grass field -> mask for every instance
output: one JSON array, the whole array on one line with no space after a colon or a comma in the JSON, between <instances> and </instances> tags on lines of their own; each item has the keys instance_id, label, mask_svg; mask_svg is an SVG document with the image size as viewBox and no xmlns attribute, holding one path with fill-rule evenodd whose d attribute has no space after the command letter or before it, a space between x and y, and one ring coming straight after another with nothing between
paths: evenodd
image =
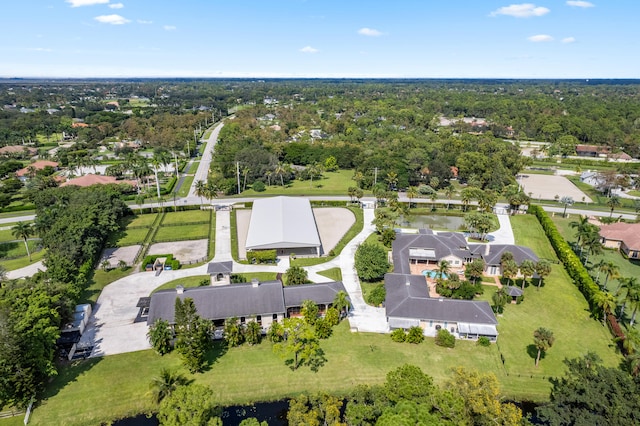
<instances>
[{"instance_id":1,"label":"grass field","mask_svg":"<svg viewBox=\"0 0 640 426\"><path fill-rule=\"evenodd\" d=\"M158 291L162 290L175 289L176 285L181 285L185 288L197 287L201 286L203 281L206 281L207 286L210 282L210 275L197 275L174 280L166 283L160 286L153 290L152 294Z\"/></svg>"},{"instance_id":2,"label":"grass field","mask_svg":"<svg viewBox=\"0 0 640 426\"><path fill-rule=\"evenodd\" d=\"M113 233L110 235L105 247L124 247L138 244L142 244L145 240L149 231L149 228L127 228L127 229Z\"/></svg>"},{"instance_id":3,"label":"grass field","mask_svg":"<svg viewBox=\"0 0 640 426\"><path fill-rule=\"evenodd\" d=\"M151 214L147 214L131 216L127 216L125 219L125 223L127 228L131 228L150 227L155 221L157 217L157 213L153 213Z\"/></svg>"},{"instance_id":4,"label":"grass field","mask_svg":"<svg viewBox=\"0 0 640 426\"><path fill-rule=\"evenodd\" d=\"M31 258L31 262L26 255L26 251L24 256L14 259L10 259L6 260L4 259L0 259L0 263L5 269L9 271L19 269L27 266L31 264L39 261L43 259L46 251L44 249L32 254ZM23 251L25 246L22 243Z\"/></svg>"},{"instance_id":5,"label":"grass field","mask_svg":"<svg viewBox=\"0 0 640 426\"><path fill-rule=\"evenodd\" d=\"M10 258L27 257L27 252L23 241L21 239L20 241L8 242L0 242L0 259L5 258L5 257ZM41 244L41 240L30 240L27 242L29 249L30 253L34 253L36 248Z\"/></svg>"},{"instance_id":6,"label":"grass field","mask_svg":"<svg viewBox=\"0 0 640 426\"><path fill-rule=\"evenodd\" d=\"M539 257L553 261L557 261L557 257L553 249L548 241L540 224L535 216L531 215L516 215L510 217L516 244L526 246L532 249L535 254Z\"/></svg>"},{"instance_id":7,"label":"grass field","mask_svg":"<svg viewBox=\"0 0 640 426\"><path fill-rule=\"evenodd\" d=\"M209 222L210 218L210 210L186 210L188 211L172 212L168 212L166 213L162 222L162 225L179 225L191 223L205 222Z\"/></svg>"},{"instance_id":8,"label":"grass field","mask_svg":"<svg viewBox=\"0 0 640 426\"><path fill-rule=\"evenodd\" d=\"M209 223L203 223L201 224L195 224L180 226L161 226L156 235L155 234L154 242L166 242L187 240L204 239L209 237Z\"/></svg>"},{"instance_id":9,"label":"grass field","mask_svg":"<svg viewBox=\"0 0 640 426\"><path fill-rule=\"evenodd\" d=\"M310 181L303 181L295 180L282 187L277 180L272 180L271 185L266 187L266 191L258 192L248 189L242 192L238 197L261 196L288 195L306 195L310 196L319 195L339 195L348 196L348 188L356 186L356 182L352 180L353 170L341 170L334 172L325 172L322 178L314 180L312 185Z\"/></svg>"}]
</instances>

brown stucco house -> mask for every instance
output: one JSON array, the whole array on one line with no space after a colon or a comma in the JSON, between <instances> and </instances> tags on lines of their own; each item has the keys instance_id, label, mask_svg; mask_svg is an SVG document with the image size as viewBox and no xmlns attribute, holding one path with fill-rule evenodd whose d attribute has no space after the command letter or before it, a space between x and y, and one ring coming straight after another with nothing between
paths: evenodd
<instances>
[{"instance_id":1,"label":"brown stucco house","mask_svg":"<svg viewBox=\"0 0 640 426\"><path fill-rule=\"evenodd\" d=\"M640 259L640 223L630 224L632 223L617 222L619 223L607 224L603 224L600 229L599 233L602 239L601 241L605 248L609 248L618 249L631 259Z\"/></svg>"}]
</instances>

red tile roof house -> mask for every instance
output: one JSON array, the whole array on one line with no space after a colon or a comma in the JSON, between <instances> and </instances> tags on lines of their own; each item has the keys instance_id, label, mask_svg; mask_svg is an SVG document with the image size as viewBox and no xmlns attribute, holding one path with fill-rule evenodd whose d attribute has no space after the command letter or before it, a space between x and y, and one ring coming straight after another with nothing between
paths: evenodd
<instances>
[{"instance_id":1,"label":"red tile roof house","mask_svg":"<svg viewBox=\"0 0 640 426\"><path fill-rule=\"evenodd\" d=\"M631 223L617 222L619 223L601 225L600 234L603 245L607 248L611 248L618 249L624 253L629 259L640 259L640 223L630 224Z\"/></svg>"},{"instance_id":2,"label":"red tile roof house","mask_svg":"<svg viewBox=\"0 0 640 426\"><path fill-rule=\"evenodd\" d=\"M26 180L29 176L31 172L37 170L41 170L49 166L56 170L58 167L58 163L56 162L44 160L40 160L30 164L26 167L16 171L16 176L22 180Z\"/></svg>"},{"instance_id":3,"label":"red tile roof house","mask_svg":"<svg viewBox=\"0 0 640 426\"><path fill-rule=\"evenodd\" d=\"M116 178L112 176L96 175L92 174L88 174L83 176L68 180L59 186L66 186L73 185L83 187L87 187L92 185L101 184L127 184L133 186L134 188L138 185L135 181L123 180L116 180Z\"/></svg>"},{"instance_id":4,"label":"red tile roof house","mask_svg":"<svg viewBox=\"0 0 640 426\"><path fill-rule=\"evenodd\" d=\"M578 144L575 149L578 156L590 157L594 157L605 156L611 153L611 148L607 146L588 145Z\"/></svg>"}]
</instances>

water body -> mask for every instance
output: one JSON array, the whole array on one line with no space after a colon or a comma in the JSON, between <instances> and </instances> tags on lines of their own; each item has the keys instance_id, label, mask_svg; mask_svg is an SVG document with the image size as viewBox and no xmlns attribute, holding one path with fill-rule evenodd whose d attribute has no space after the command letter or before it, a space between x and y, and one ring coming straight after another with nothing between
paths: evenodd
<instances>
[{"instance_id":1,"label":"water body","mask_svg":"<svg viewBox=\"0 0 640 426\"><path fill-rule=\"evenodd\" d=\"M401 215L396 222L400 227L407 228L426 228L438 230L443 230L458 231L466 228L464 221L464 217L458 216L430 215L406 215L408 216Z\"/></svg>"},{"instance_id":2,"label":"water body","mask_svg":"<svg viewBox=\"0 0 640 426\"><path fill-rule=\"evenodd\" d=\"M224 408L221 416L224 426L238 426L244 419L254 417L260 422L265 421L271 426L287 426L286 418L289 402L288 400L271 402L259 403L246 406L230 406ZM159 422L155 414L151 417L142 414L135 417L126 418L113 423L113 426L159 426Z\"/></svg>"}]
</instances>

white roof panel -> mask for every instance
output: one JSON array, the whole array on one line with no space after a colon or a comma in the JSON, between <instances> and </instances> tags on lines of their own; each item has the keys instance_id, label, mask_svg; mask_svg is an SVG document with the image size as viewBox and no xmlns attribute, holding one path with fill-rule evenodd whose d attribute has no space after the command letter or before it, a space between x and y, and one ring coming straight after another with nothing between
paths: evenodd
<instances>
[{"instance_id":1,"label":"white roof panel","mask_svg":"<svg viewBox=\"0 0 640 426\"><path fill-rule=\"evenodd\" d=\"M319 247L321 243L312 209L308 199L281 196L270 198L258 199L254 201L250 221L246 242L246 250L267 249L313 247Z\"/></svg>"}]
</instances>

